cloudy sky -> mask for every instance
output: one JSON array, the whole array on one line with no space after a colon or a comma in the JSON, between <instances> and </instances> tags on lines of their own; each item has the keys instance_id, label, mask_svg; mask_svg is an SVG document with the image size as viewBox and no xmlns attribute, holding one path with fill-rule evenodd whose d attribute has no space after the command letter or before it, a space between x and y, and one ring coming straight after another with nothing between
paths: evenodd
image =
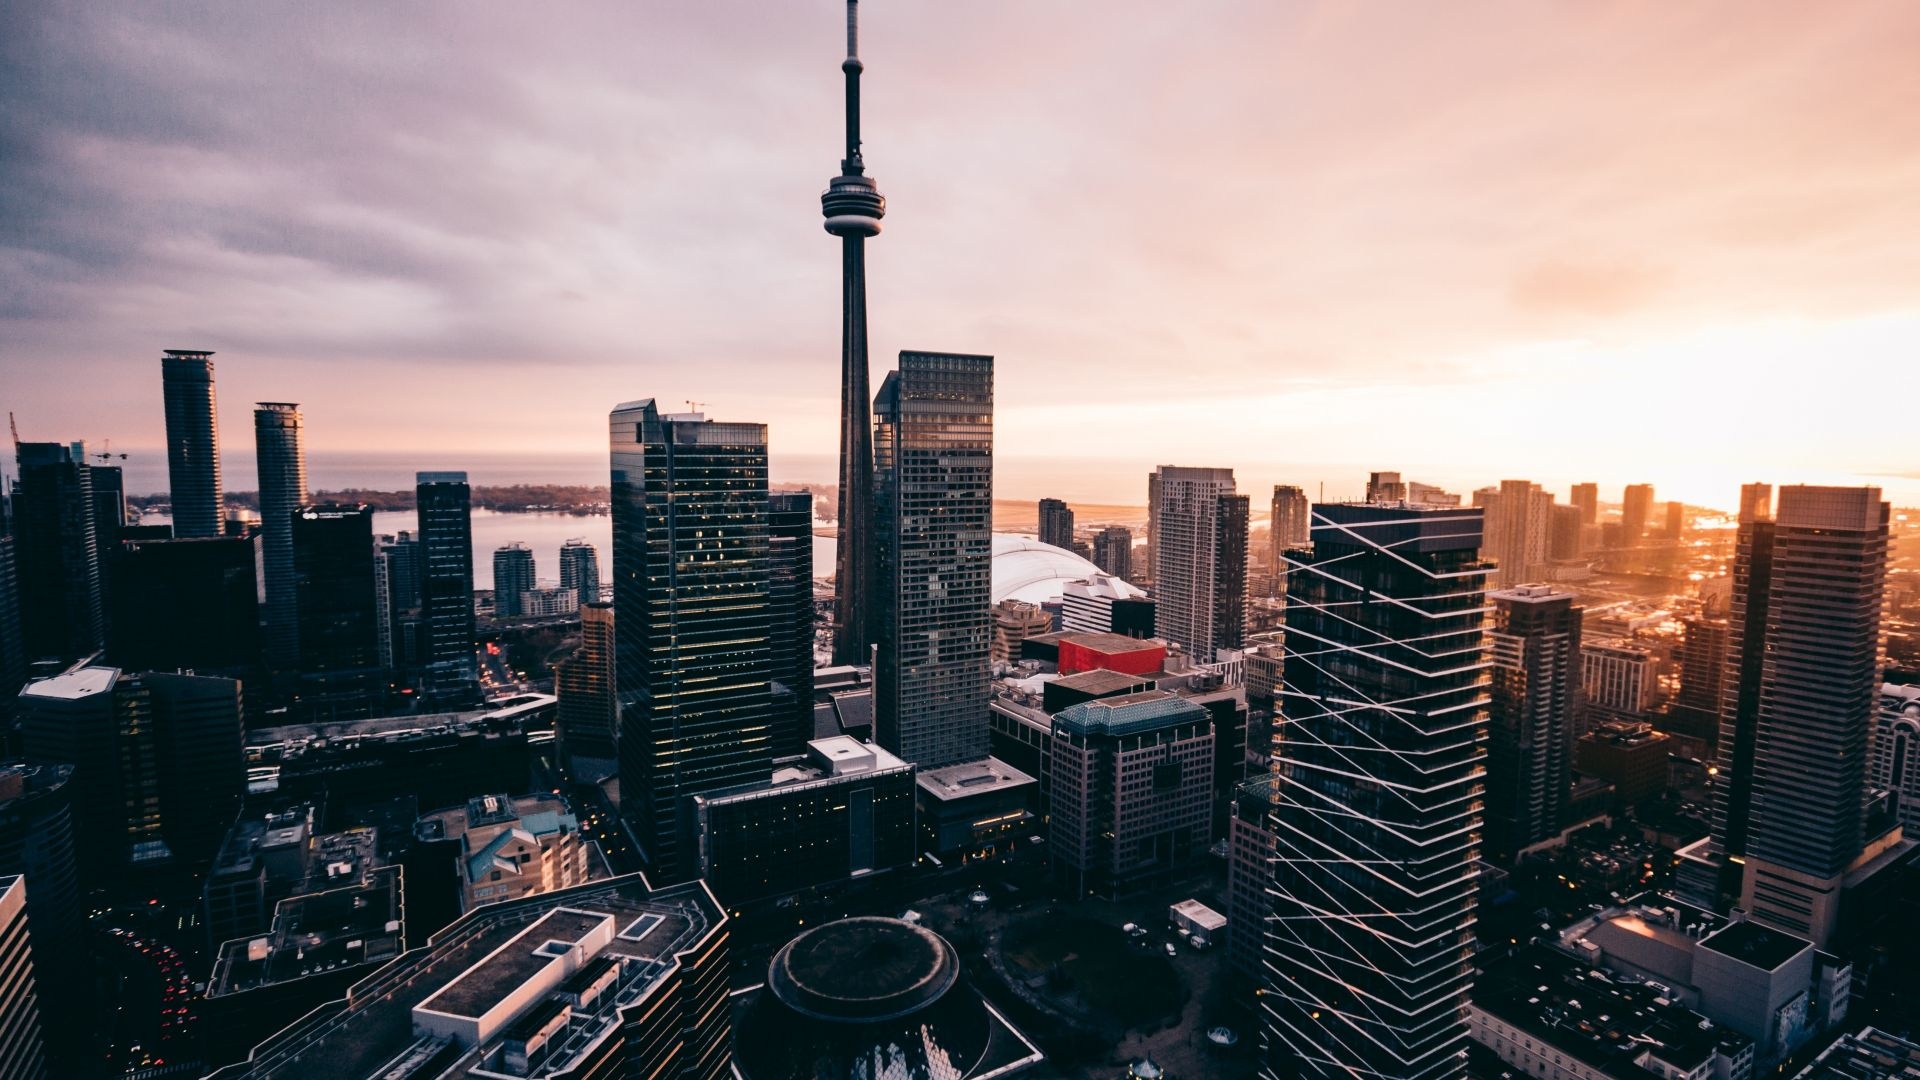
<instances>
[{"instance_id":1,"label":"cloudy sky","mask_svg":"<svg viewBox=\"0 0 1920 1080\"><path fill-rule=\"evenodd\" d=\"M1397 3L871 0L863 6L867 160L890 204L885 233L868 248L876 370L902 347L995 353L1003 492L1125 498L1087 477L1136 474L1155 462L1238 465L1256 482L1362 462L1436 477L1649 479L1703 501L1738 479L1920 471L1910 415L1920 370L1920 5L1897 3ZM816 202L839 157L841 7L833 0L572 5L59 3L0 5L0 406L19 412L24 436L160 445L159 349L217 350L225 445L250 447L250 402L301 401L317 448L592 453L603 446L607 407L626 398L699 399L718 417L769 421L777 455L830 455L837 410L838 257Z\"/></svg>"}]
</instances>

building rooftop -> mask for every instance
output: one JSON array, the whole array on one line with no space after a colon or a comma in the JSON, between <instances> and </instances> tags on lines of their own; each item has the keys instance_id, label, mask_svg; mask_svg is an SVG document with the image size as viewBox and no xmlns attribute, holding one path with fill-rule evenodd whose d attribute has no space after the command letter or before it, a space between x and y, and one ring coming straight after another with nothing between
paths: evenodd
<instances>
[{"instance_id":1,"label":"building rooftop","mask_svg":"<svg viewBox=\"0 0 1920 1080\"><path fill-rule=\"evenodd\" d=\"M1054 715L1054 728L1082 735L1095 734L1119 736L1160 729L1180 724L1210 720L1211 715L1206 708L1185 697L1159 690L1094 700L1071 706Z\"/></svg>"},{"instance_id":2,"label":"building rooftop","mask_svg":"<svg viewBox=\"0 0 1920 1080\"><path fill-rule=\"evenodd\" d=\"M1920 1080L1920 1043L1869 1027L1856 1034L1843 1035L1796 1075L1793 1080Z\"/></svg>"},{"instance_id":3,"label":"building rooftop","mask_svg":"<svg viewBox=\"0 0 1920 1080\"><path fill-rule=\"evenodd\" d=\"M720 803L789 789L798 785L837 781L846 777L864 776L912 768L908 763L876 745L845 736L809 741L809 754L805 757L783 758L776 762L769 779L703 793L694 797L698 803Z\"/></svg>"},{"instance_id":4,"label":"building rooftop","mask_svg":"<svg viewBox=\"0 0 1920 1080\"><path fill-rule=\"evenodd\" d=\"M1093 669L1071 675L1059 677L1054 683L1061 687L1092 695L1107 695L1152 682L1152 676L1132 675L1116 672L1106 669Z\"/></svg>"},{"instance_id":5,"label":"building rooftop","mask_svg":"<svg viewBox=\"0 0 1920 1080\"><path fill-rule=\"evenodd\" d=\"M603 958L617 963L620 984L610 1006L575 1009L550 1053L527 1075L548 1076L574 1066L621 1023L621 1014L645 1003L687 953L704 947L722 928L726 915L702 883L651 891L638 873L610 880L475 909L433 937L423 948L396 959L355 984L344 997L258 1045L249 1061L216 1074L223 1080L363 1080L371 1076L404 1080L465 1074L498 1055L500 1042L547 1009L558 993Z\"/></svg>"},{"instance_id":6,"label":"building rooftop","mask_svg":"<svg viewBox=\"0 0 1920 1080\"><path fill-rule=\"evenodd\" d=\"M1773 971L1813 947L1810 942L1750 921L1742 921L1729 924L1717 932L1703 938L1699 942L1700 947L1737 959L1765 971Z\"/></svg>"},{"instance_id":7,"label":"building rooftop","mask_svg":"<svg viewBox=\"0 0 1920 1080\"><path fill-rule=\"evenodd\" d=\"M1109 632L1089 632L1071 631L1059 634L1055 640L1064 643L1070 642L1081 647L1111 655L1147 651L1167 651L1166 643L1157 639L1137 638Z\"/></svg>"},{"instance_id":8,"label":"building rooftop","mask_svg":"<svg viewBox=\"0 0 1920 1080\"><path fill-rule=\"evenodd\" d=\"M992 541L990 601L994 604L1011 599L1037 604L1046 603L1063 597L1068 584L1104 574L1096 564L1072 552L1028 537L994 533ZM1116 594L1128 597L1145 596L1144 592L1114 577L1112 587Z\"/></svg>"},{"instance_id":9,"label":"building rooftop","mask_svg":"<svg viewBox=\"0 0 1920 1080\"><path fill-rule=\"evenodd\" d=\"M1621 981L1543 946L1533 945L1488 965L1476 982L1471 1006L1522 1030L1607 1075L1626 1078L1647 1076L1649 1056L1675 1067L1682 1075L1694 1073L1718 1053L1733 1058L1753 1053L1750 1038L1714 1024L1682 1006L1665 1001L1657 990L1636 982Z\"/></svg>"},{"instance_id":10,"label":"building rooftop","mask_svg":"<svg viewBox=\"0 0 1920 1080\"><path fill-rule=\"evenodd\" d=\"M120 674L118 668L89 666L66 672L59 675L30 682L21 692L21 696L54 700L75 701L89 698L112 689Z\"/></svg>"},{"instance_id":11,"label":"building rooftop","mask_svg":"<svg viewBox=\"0 0 1920 1080\"><path fill-rule=\"evenodd\" d=\"M920 772L917 777L918 787L942 801L974 797L982 793L1038 783L1034 778L995 758L990 757L979 761L961 763Z\"/></svg>"}]
</instances>

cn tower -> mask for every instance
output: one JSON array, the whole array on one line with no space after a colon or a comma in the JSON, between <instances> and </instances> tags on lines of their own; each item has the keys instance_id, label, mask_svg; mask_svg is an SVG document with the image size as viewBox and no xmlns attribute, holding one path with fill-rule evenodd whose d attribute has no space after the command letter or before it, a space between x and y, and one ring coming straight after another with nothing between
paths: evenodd
<instances>
[{"instance_id":1,"label":"cn tower","mask_svg":"<svg viewBox=\"0 0 1920 1080\"><path fill-rule=\"evenodd\" d=\"M841 240L843 258L842 393L835 612L834 664L866 664L871 638L869 605L876 563L872 542L872 432L868 361L864 241L879 233L886 205L873 180L865 176L861 154L859 84L863 66L857 55L857 0L847 0L847 55L841 66L845 79L845 152L840 171L821 198L826 230Z\"/></svg>"}]
</instances>

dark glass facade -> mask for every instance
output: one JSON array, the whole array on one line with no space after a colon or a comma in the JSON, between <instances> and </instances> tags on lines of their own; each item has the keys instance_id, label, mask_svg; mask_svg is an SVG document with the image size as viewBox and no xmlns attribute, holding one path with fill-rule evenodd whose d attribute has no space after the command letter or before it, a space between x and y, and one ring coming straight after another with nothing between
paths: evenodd
<instances>
[{"instance_id":1,"label":"dark glass facade","mask_svg":"<svg viewBox=\"0 0 1920 1080\"><path fill-rule=\"evenodd\" d=\"M423 472L417 476L417 516L421 548L420 575L424 663L431 669L433 689L437 696L454 697L477 694L470 490L465 472Z\"/></svg>"},{"instance_id":2,"label":"dark glass facade","mask_svg":"<svg viewBox=\"0 0 1920 1080\"><path fill-rule=\"evenodd\" d=\"M811 492L775 492L769 495L769 639L773 745L776 758L800 754L813 735L814 623L812 537L813 508Z\"/></svg>"},{"instance_id":3,"label":"dark glass facade","mask_svg":"<svg viewBox=\"0 0 1920 1080\"><path fill-rule=\"evenodd\" d=\"M293 564L293 514L309 501L302 441L303 419L296 405L289 403L260 403L255 411L255 436L262 538L262 570L265 604L262 612L265 629L265 651L269 665L278 670L291 670L298 663L299 651L296 588Z\"/></svg>"},{"instance_id":4,"label":"dark glass facade","mask_svg":"<svg viewBox=\"0 0 1920 1080\"><path fill-rule=\"evenodd\" d=\"M263 538L256 532L247 536L126 542L114 557L110 655L116 664L131 670L171 670L181 668L238 673L253 667L259 659L257 563Z\"/></svg>"},{"instance_id":5,"label":"dark glass facade","mask_svg":"<svg viewBox=\"0 0 1920 1080\"><path fill-rule=\"evenodd\" d=\"M96 536L91 473L80 444L18 443L12 505L19 600L25 650L29 660L51 657L70 661L98 651L106 642L101 558Z\"/></svg>"},{"instance_id":6,"label":"dark glass facade","mask_svg":"<svg viewBox=\"0 0 1920 1080\"><path fill-rule=\"evenodd\" d=\"M1074 534L1074 511L1062 499L1044 498L1038 501L1038 540L1042 543L1068 550L1072 549Z\"/></svg>"},{"instance_id":7,"label":"dark glass facade","mask_svg":"<svg viewBox=\"0 0 1920 1080\"><path fill-rule=\"evenodd\" d=\"M313 720L349 719L370 715L383 685L379 646L381 613L378 602L371 511L367 506L305 506L294 513L293 530L302 685L301 713Z\"/></svg>"},{"instance_id":8,"label":"dark glass facade","mask_svg":"<svg viewBox=\"0 0 1920 1080\"><path fill-rule=\"evenodd\" d=\"M185 350L165 350L162 360L163 388L172 516L175 536L183 538L220 536L223 507L212 352Z\"/></svg>"},{"instance_id":9,"label":"dark glass facade","mask_svg":"<svg viewBox=\"0 0 1920 1080\"><path fill-rule=\"evenodd\" d=\"M1487 848L1490 855L1510 860L1519 850L1552 837L1564 825L1580 682L1580 645L1582 610L1574 605L1574 596L1538 585L1493 592L1494 622L1490 639L1492 662L1487 773Z\"/></svg>"},{"instance_id":10,"label":"dark glass facade","mask_svg":"<svg viewBox=\"0 0 1920 1080\"><path fill-rule=\"evenodd\" d=\"M687 881L698 873L691 795L766 779L771 764L766 427L762 424L709 422L697 414L663 416L650 399L620 406L610 416L616 668L621 715L620 751L623 815L642 846L654 883Z\"/></svg>"},{"instance_id":11,"label":"dark glass facade","mask_svg":"<svg viewBox=\"0 0 1920 1080\"><path fill-rule=\"evenodd\" d=\"M993 360L988 356L902 352L898 370L888 375L875 401L875 519L879 556L877 587L878 656L874 672L875 740L894 754L926 770L989 755L988 696L990 683Z\"/></svg>"},{"instance_id":12,"label":"dark glass facade","mask_svg":"<svg viewBox=\"0 0 1920 1080\"><path fill-rule=\"evenodd\" d=\"M843 883L868 874L912 866L916 855L914 774L910 766L897 766L849 776L825 776L812 781L758 786L745 791L720 793L699 798L702 877L725 904L743 904Z\"/></svg>"},{"instance_id":13,"label":"dark glass facade","mask_svg":"<svg viewBox=\"0 0 1920 1080\"><path fill-rule=\"evenodd\" d=\"M1484 790L1488 674L1484 564L1478 561L1482 514L1476 509L1340 504L1314 507L1314 552L1289 575L1283 688L1275 732L1272 909L1264 958L1263 1075L1271 1078L1377 1076L1420 1080L1461 1075L1464 1065Z\"/></svg>"}]
</instances>

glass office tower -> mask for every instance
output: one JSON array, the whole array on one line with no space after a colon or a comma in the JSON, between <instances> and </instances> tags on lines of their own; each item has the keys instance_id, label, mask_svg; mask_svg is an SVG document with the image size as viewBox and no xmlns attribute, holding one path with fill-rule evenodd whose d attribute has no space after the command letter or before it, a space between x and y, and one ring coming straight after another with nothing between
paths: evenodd
<instances>
[{"instance_id":1,"label":"glass office tower","mask_svg":"<svg viewBox=\"0 0 1920 1080\"><path fill-rule=\"evenodd\" d=\"M420 584L423 638L422 657L434 697L446 699L477 695L477 665L475 657L475 619L471 525L471 494L465 471L417 473L417 517L421 549Z\"/></svg>"},{"instance_id":2,"label":"glass office tower","mask_svg":"<svg viewBox=\"0 0 1920 1080\"><path fill-rule=\"evenodd\" d=\"M691 795L768 778L771 773L767 444L763 424L709 422L699 413L661 414L650 399L620 405L610 416L616 669L621 720L619 747L623 816L641 845L654 884L682 882L698 874Z\"/></svg>"},{"instance_id":3,"label":"glass office tower","mask_svg":"<svg viewBox=\"0 0 1920 1080\"><path fill-rule=\"evenodd\" d=\"M163 388L172 514L175 538L211 537L221 535L223 512L212 351L165 350L162 360Z\"/></svg>"}]
</instances>

